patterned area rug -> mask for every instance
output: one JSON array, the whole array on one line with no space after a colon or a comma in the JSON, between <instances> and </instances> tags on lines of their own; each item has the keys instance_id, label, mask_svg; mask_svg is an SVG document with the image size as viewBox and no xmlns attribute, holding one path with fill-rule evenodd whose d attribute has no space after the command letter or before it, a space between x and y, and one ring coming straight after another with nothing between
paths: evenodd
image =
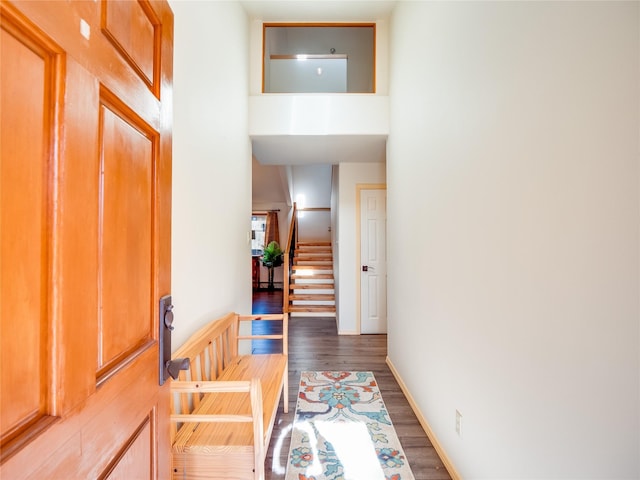
<instances>
[{"instance_id":1,"label":"patterned area rug","mask_svg":"<svg viewBox=\"0 0 640 480\"><path fill-rule=\"evenodd\" d=\"M302 372L287 468L286 480L415 480L390 419L372 372Z\"/></svg>"}]
</instances>

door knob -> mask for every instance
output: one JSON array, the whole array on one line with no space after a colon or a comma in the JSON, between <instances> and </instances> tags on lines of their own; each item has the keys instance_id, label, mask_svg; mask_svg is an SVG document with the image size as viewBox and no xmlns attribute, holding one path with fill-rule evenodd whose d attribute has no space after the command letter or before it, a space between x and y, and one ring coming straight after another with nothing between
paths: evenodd
<instances>
[{"instance_id":1,"label":"door knob","mask_svg":"<svg viewBox=\"0 0 640 480\"><path fill-rule=\"evenodd\" d=\"M365 272L367 272L369 268L368 266L364 265L362 267L362 271Z\"/></svg>"}]
</instances>

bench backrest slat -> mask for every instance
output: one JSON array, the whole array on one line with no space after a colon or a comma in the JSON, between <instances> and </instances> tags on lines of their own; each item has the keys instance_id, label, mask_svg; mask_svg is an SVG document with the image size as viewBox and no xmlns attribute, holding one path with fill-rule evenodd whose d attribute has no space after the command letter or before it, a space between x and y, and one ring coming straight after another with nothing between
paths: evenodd
<instances>
[{"instance_id":1,"label":"bench backrest slat","mask_svg":"<svg viewBox=\"0 0 640 480\"><path fill-rule=\"evenodd\" d=\"M173 358L189 358L189 369L179 373L179 381L210 381L218 379L229 365L239 355L240 329L240 323L256 320L279 320L283 322L283 335L265 335L261 338L278 338L283 340L283 354L287 354L287 345L288 315L261 315L258 319L254 316L241 316L235 313L230 313L206 325L196 332L173 354ZM200 392L189 393L185 392L174 392L171 396L171 412L175 414L189 414L200 405L206 393ZM175 435L181 424L173 422L171 435Z\"/></svg>"}]
</instances>

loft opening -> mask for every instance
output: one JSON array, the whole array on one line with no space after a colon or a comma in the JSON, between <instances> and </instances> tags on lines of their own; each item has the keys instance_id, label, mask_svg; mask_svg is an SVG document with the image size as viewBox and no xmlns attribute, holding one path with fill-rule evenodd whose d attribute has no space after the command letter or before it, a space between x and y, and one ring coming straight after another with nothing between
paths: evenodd
<instances>
[{"instance_id":1,"label":"loft opening","mask_svg":"<svg viewBox=\"0 0 640 480\"><path fill-rule=\"evenodd\" d=\"M263 28L263 93L375 93L375 41L376 35L374 23L340 24L325 23L319 24L264 23Z\"/></svg>"}]
</instances>

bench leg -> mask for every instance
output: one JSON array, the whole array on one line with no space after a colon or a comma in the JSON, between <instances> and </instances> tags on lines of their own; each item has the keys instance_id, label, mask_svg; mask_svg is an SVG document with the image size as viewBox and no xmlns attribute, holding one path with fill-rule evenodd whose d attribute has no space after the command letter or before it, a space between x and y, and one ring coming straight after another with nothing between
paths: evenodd
<instances>
[{"instance_id":1,"label":"bench leg","mask_svg":"<svg viewBox=\"0 0 640 480\"><path fill-rule=\"evenodd\" d=\"M283 407L284 413L288 413L289 405L289 400L288 393L289 389L288 386L289 382L288 377L288 360L287 363L284 376L283 389Z\"/></svg>"},{"instance_id":2,"label":"bench leg","mask_svg":"<svg viewBox=\"0 0 640 480\"><path fill-rule=\"evenodd\" d=\"M250 394L251 398L251 405L253 420L254 446L254 480L264 480L265 476L264 465L265 461L264 438L263 413L262 402L262 391L260 381L255 378L251 380Z\"/></svg>"}]
</instances>

